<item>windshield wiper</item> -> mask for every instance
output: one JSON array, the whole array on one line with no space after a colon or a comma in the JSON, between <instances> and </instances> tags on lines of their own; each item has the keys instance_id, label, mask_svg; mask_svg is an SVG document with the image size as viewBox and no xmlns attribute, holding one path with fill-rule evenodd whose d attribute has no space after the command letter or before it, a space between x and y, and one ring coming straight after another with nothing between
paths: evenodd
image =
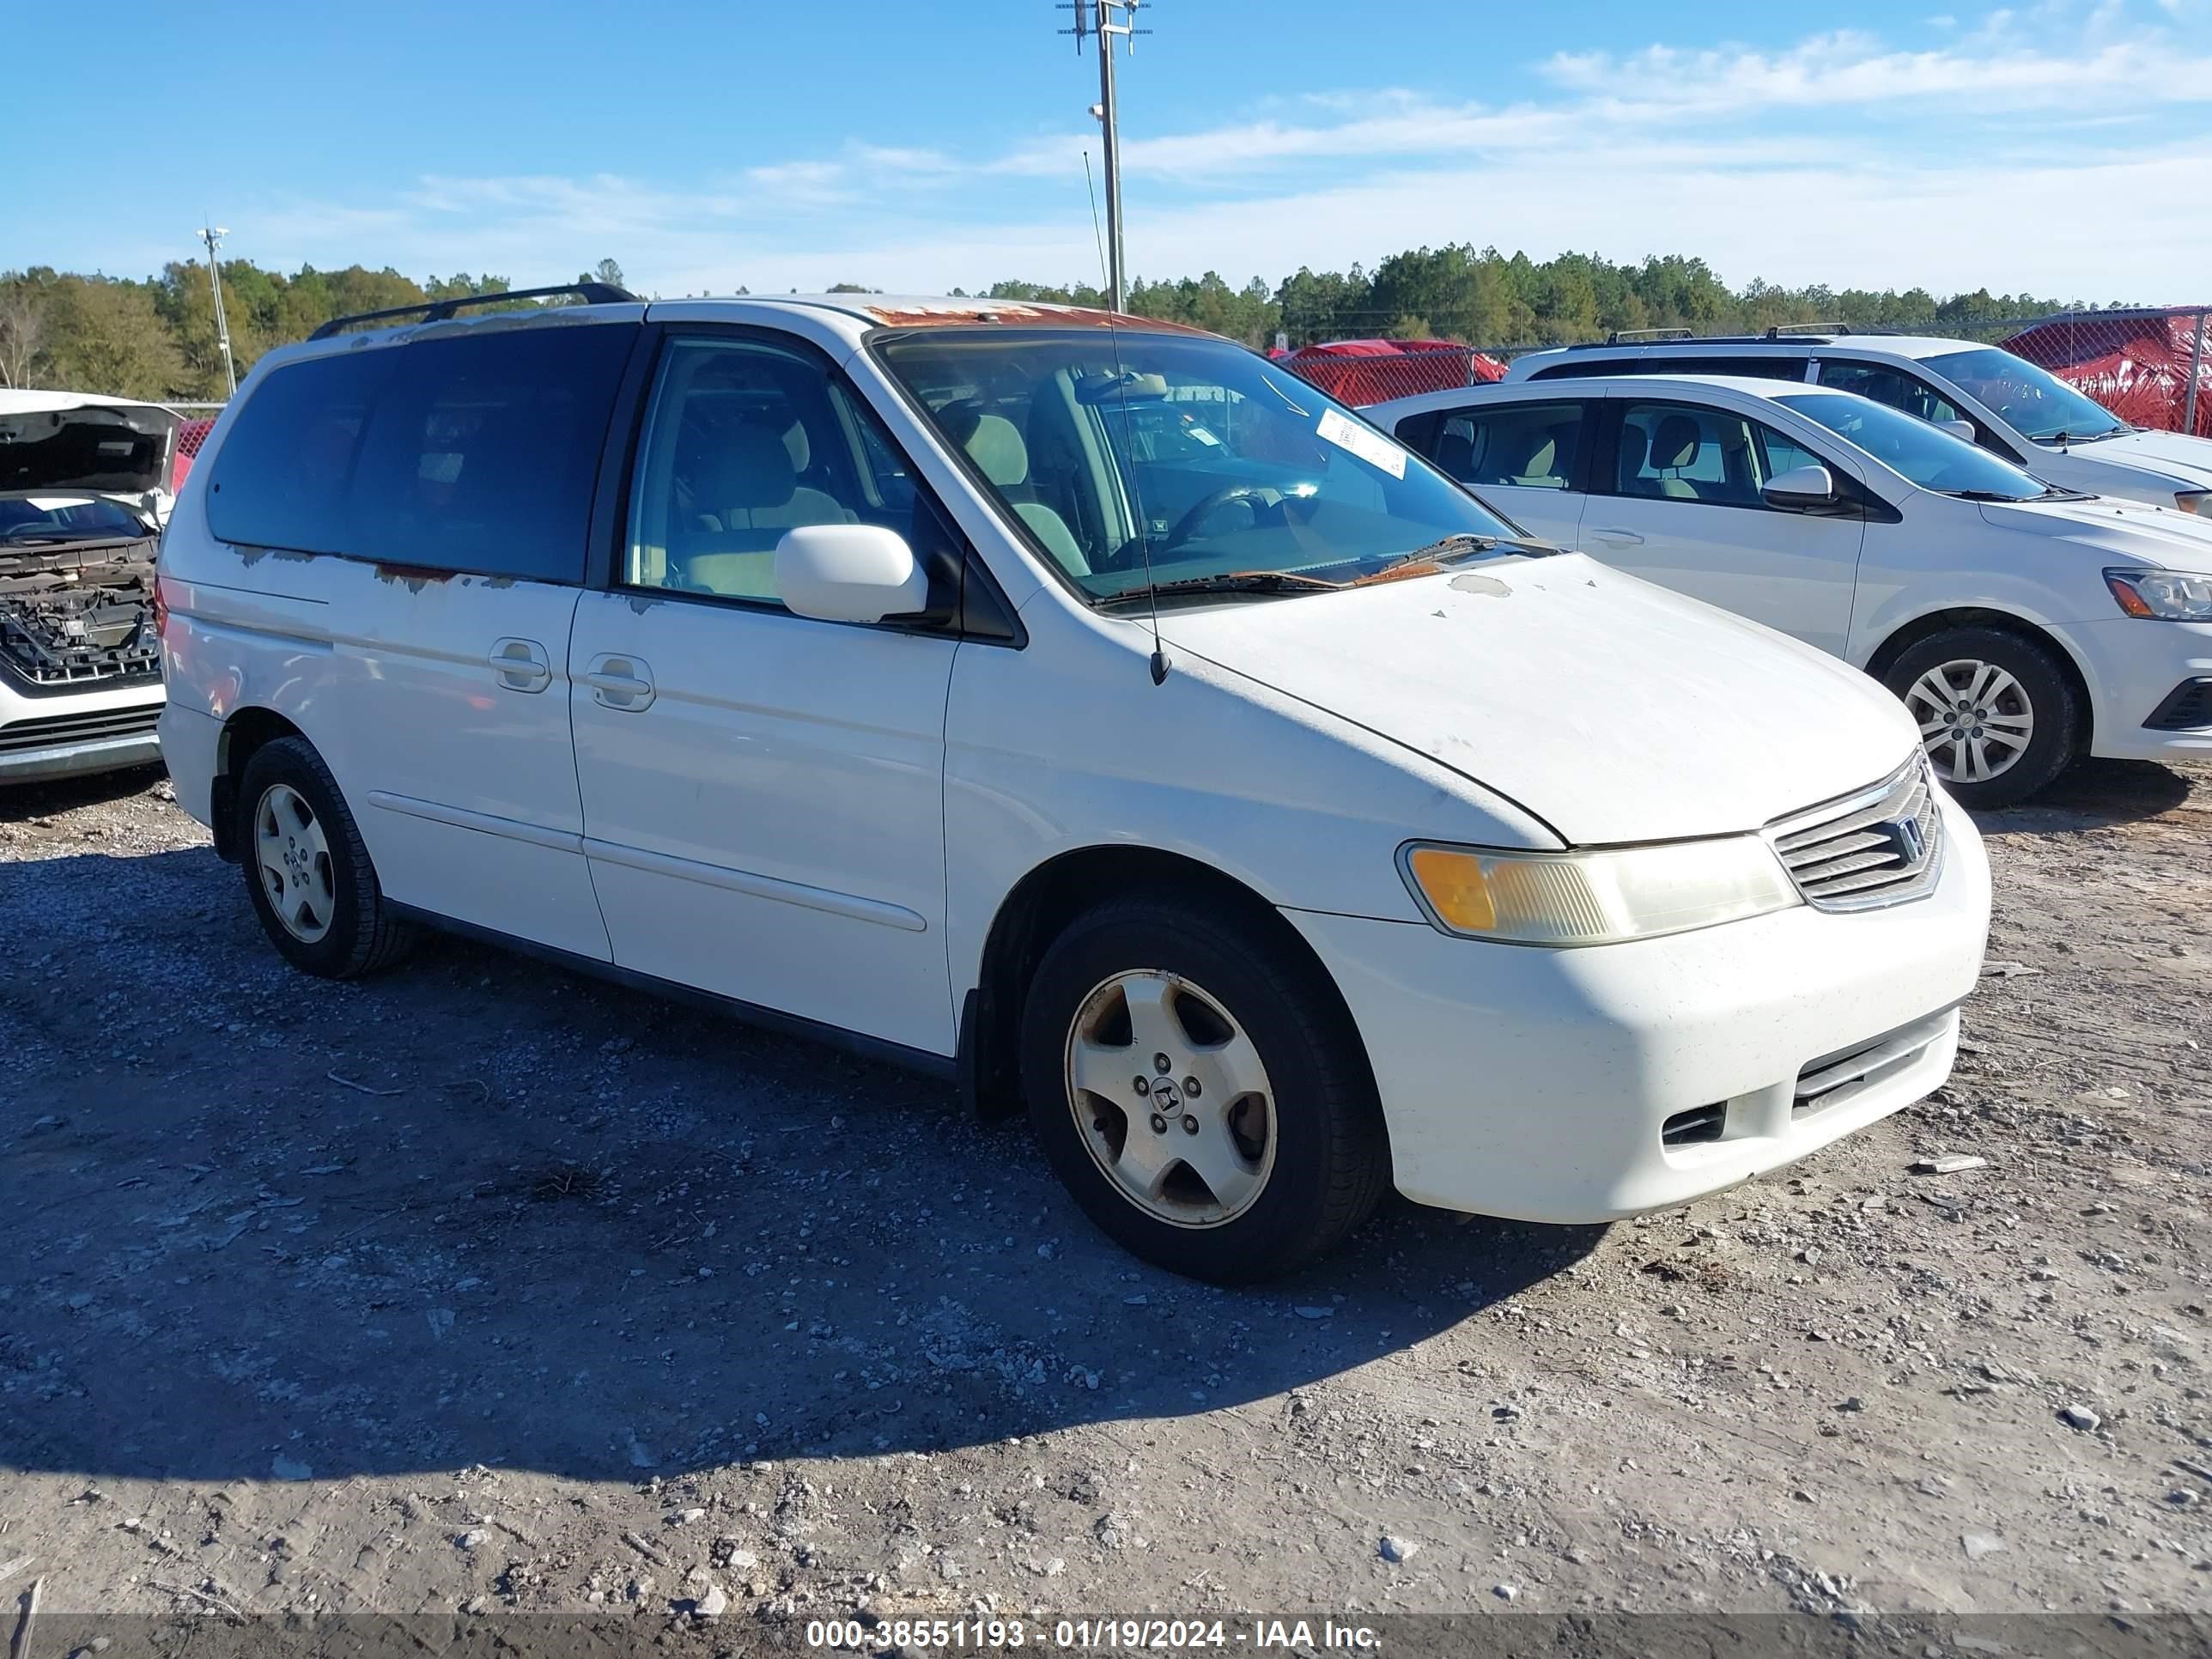
<instances>
[{"instance_id":1,"label":"windshield wiper","mask_svg":"<svg viewBox=\"0 0 2212 1659\"><path fill-rule=\"evenodd\" d=\"M2100 441L2120 435L2131 428L2122 424L2101 431L2077 434L2063 430L2036 437L2033 441L2039 443L2060 445Z\"/></svg>"},{"instance_id":2,"label":"windshield wiper","mask_svg":"<svg viewBox=\"0 0 2212 1659\"><path fill-rule=\"evenodd\" d=\"M1983 489L1960 489L1937 492L1964 501L2018 504L2024 501L2047 498L2044 496L2021 496L1999 491Z\"/></svg>"},{"instance_id":3,"label":"windshield wiper","mask_svg":"<svg viewBox=\"0 0 2212 1659\"><path fill-rule=\"evenodd\" d=\"M1124 592L1097 601L1100 609L1150 599L1191 594L1241 592L1278 594L1339 590L1342 584L1287 571L1244 571L1169 581Z\"/></svg>"}]
</instances>

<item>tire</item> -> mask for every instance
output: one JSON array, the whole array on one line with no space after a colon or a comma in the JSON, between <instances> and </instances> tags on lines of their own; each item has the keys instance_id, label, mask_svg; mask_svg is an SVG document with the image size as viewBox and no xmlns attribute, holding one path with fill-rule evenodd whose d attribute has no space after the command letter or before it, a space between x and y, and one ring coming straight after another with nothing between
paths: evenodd
<instances>
[{"instance_id":1,"label":"tire","mask_svg":"<svg viewBox=\"0 0 2212 1659\"><path fill-rule=\"evenodd\" d=\"M1919 723L1929 760L1952 794L1971 811L1998 810L2027 799L2051 782L2075 757L2082 732L2081 701L2052 648L2025 635L1994 628L1966 628L1940 634L1911 647L1893 663L1883 678ZM2016 746L2010 740L2015 734L2027 739Z\"/></svg>"},{"instance_id":2,"label":"tire","mask_svg":"<svg viewBox=\"0 0 2212 1659\"><path fill-rule=\"evenodd\" d=\"M251 902L270 942L293 966L321 977L346 980L375 971L398 960L414 941L414 928L397 918L383 896L371 859L332 774L316 750L302 737L272 739L252 754L238 791L237 844ZM264 830L279 838L264 846Z\"/></svg>"},{"instance_id":3,"label":"tire","mask_svg":"<svg viewBox=\"0 0 2212 1659\"><path fill-rule=\"evenodd\" d=\"M1091 1220L1134 1255L1193 1279L1231 1285L1277 1277L1328 1252L1371 1213L1390 1179L1388 1144L1370 1071L1350 1018L1322 975L1229 908L1200 895L1111 899L1076 918L1048 947L1027 992L1020 1036L1022 1082L1034 1131L1053 1167ZM1153 1056L1174 1051L1164 1075Z\"/></svg>"}]
</instances>

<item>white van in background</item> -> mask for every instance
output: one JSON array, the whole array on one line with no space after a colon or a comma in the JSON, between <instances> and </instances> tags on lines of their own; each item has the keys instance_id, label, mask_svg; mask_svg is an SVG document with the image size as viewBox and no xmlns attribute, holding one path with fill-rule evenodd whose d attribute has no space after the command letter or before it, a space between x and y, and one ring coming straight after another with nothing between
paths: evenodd
<instances>
[{"instance_id":1,"label":"white van in background","mask_svg":"<svg viewBox=\"0 0 2212 1659\"><path fill-rule=\"evenodd\" d=\"M1790 635L1863 669L1897 694L1912 715L1937 776L1969 807L1996 808L2027 799L2080 755L2172 761L2212 758L2212 519L2059 489L1924 421L1848 391L1759 379L1657 375L1614 379L1529 380L1411 398L1370 409L1369 416L1534 533ZM1746 729L1787 741L1761 712L1745 711Z\"/></svg>"}]
</instances>

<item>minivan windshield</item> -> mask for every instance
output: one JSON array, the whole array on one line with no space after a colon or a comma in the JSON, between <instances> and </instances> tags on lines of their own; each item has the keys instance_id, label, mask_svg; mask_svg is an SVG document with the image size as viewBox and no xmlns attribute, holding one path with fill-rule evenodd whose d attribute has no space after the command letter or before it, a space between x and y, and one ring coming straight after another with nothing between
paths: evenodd
<instances>
[{"instance_id":1,"label":"minivan windshield","mask_svg":"<svg viewBox=\"0 0 2212 1659\"><path fill-rule=\"evenodd\" d=\"M1117 330L983 327L918 331L883 340L878 355L924 410L948 447L964 453L1008 514L1078 586L1100 604L1147 592L1281 596L1346 585L1421 557L1464 557L1523 541L1523 534L1407 449L1310 386L1227 340L1135 327Z\"/></svg>"},{"instance_id":2,"label":"minivan windshield","mask_svg":"<svg viewBox=\"0 0 2212 1659\"><path fill-rule=\"evenodd\" d=\"M1925 363L1997 413L2023 435L2038 441L2082 441L2110 437L2131 429L2106 409L2046 370L2009 352L1995 348L1981 348L1927 358Z\"/></svg>"},{"instance_id":3,"label":"minivan windshield","mask_svg":"<svg viewBox=\"0 0 2212 1659\"><path fill-rule=\"evenodd\" d=\"M1975 500L2027 501L2055 493L2028 473L1977 447L1911 415L1860 396L1840 392L1785 394L1773 400L1826 427L1917 485L1931 491Z\"/></svg>"}]
</instances>

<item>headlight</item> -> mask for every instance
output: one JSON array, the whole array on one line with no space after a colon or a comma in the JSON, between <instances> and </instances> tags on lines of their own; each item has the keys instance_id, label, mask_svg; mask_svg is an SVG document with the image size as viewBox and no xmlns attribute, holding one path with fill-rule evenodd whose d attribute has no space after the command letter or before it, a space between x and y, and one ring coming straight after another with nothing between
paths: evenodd
<instances>
[{"instance_id":1,"label":"headlight","mask_svg":"<svg viewBox=\"0 0 2212 1659\"><path fill-rule=\"evenodd\" d=\"M1801 898L1770 845L1759 836L1745 836L1615 849L1548 854L1413 842L1402 848L1399 862L1407 884L1434 925L1453 934L1525 945L1573 946L1609 944L1699 928L1795 906Z\"/></svg>"},{"instance_id":2,"label":"headlight","mask_svg":"<svg viewBox=\"0 0 2212 1659\"><path fill-rule=\"evenodd\" d=\"M2212 623L2212 575L2161 570L2107 569L2103 573L2107 586L2122 611L2130 617Z\"/></svg>"},{"instance_id":3,"label":"headlight","mask_svg":"<svg viewBox=\"0 0 2212 1659\"><path fill-rule=\"evenodd\" d=\"M2212 518L2212 490L2178 492L2174 500L2178 510Z\"/></svg>"}]
</instances>

